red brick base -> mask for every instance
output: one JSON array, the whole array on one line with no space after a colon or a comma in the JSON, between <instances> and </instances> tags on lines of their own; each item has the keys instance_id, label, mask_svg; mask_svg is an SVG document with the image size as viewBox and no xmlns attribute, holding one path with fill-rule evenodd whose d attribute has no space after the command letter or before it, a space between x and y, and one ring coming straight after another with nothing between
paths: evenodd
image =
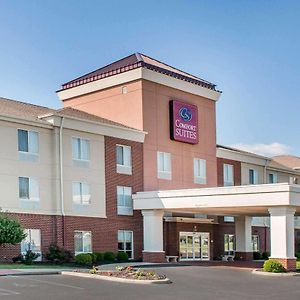
<instances>
[{"instance_id":1,"label":"red brick base","mask_svg":"<svg viewBox=\"0 0 300 300\"><path fill-rule=\"evenodd\" d=\"M159 263L166 262L165 253L166 252L149 252L143 251L143 260L144 262Z\"/></svg>"},{"instance_id":2,"label":"red brick base","mask_svg":"<svg viewBox=\"0 0 300 300\"><path fill-rule=\"evenodd\" d=\"M253 259L253 252L235 252L235 259L237 260L248 261L252 261Z\"/></svg>"},{"instance_id":3,"label":"red brick base","mask_svg":"<svg viewBox=\"0 0 300 300\"><path fill-rule=\"evenodd\" d=\"M275 260L281 263L287 271L291 271L296 270L296 259L290 259L274 258L269 258Z\"/></svg>"}]
</instances>

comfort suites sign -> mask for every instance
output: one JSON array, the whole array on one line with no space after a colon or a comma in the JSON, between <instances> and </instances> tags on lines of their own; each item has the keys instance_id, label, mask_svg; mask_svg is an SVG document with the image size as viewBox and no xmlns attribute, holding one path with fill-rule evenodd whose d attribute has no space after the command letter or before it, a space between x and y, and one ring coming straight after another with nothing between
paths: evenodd
<instances>
[{"instance_id":1,"label":"comfort suites sign","mask_svg":"<svg viewBox=\"0 0 300 300\"><path fill-rule=\"evenodd\" d=\"M173 140L193 144L198 144L198 111L197 106L183 102L175 100L171 100L169 103L170 109L170 138Z\"/></svg>"}]
</instances>

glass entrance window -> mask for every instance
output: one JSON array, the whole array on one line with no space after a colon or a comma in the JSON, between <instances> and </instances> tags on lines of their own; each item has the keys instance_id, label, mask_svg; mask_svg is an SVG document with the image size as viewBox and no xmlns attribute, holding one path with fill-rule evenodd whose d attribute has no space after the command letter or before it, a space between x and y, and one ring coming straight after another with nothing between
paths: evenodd
<instances>
[{"instance_id":1,"label":"glass entrance window","mask_svg":"<svg viewBox=\"0 0 300 300\"><path fill-rule=\"evenodd\" d=\"M203 233L195 232L197 233L189 232L180 232L179 235L179 245L180 259L183 260L209 260L209 233Z\"/></svg>"},{"instance_id":2,"label":"glass entrance window","mask_svg":"<svg viewBox=\"0 0 300 300\"><path fill-rule=\"evenodd\" d=\"M259 242L259 236L257 235L252 235L252 248L254 252L258 252L260 251Z\"/></svg>"},{"instance_id":3,"label":"glass entrance window","mask_svg":"<svg viewBox=\"0 0 300 300\"><path fill-rule=\"evenodd\" d=\"M235 250L235 235L231 234L224 234L224 253L227 255L233 255Z\"/></svg>"}]
</instances>

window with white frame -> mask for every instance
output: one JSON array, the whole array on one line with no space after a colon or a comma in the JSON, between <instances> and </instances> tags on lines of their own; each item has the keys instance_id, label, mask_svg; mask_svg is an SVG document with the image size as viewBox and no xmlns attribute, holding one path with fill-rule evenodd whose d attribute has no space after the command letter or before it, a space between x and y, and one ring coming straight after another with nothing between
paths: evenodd
<instances>
[{"instance_id":1,"label":"window with white frame","mask_svg":"<svg viewBox=\"0 0 300 300\"><path fill-rule=\"evenodd\" d=\"M19 177L19 199L22 200L39 201L39 188L38 181L35 179L27 177Z\"/></svg>"},{"instance_id":2,"label":"window with white frame","mask_svg":"<svg viewBox=\"0 0 300 300\"><path fill-rule=\"evenodd\" d=\"M277 183L278 182L277 175L276 173L269 173L268 176L268 183L273 184L273 183Z\"/></svg>"},{"instance_id":3,"label":"window with white frame","mask_svg":"<svg viewBox=\"0 0 300 300\"><path fill-rule=\"evenodd\" d=\"M259 242L259 236L257 235L252 235L252 249L254 252L258 252L260 251Z\"/></svg>"},{"instance_id":4,"label":"window with white frame","mask_svg":"<svg viewBox=\"0 0 300 300\"><path fill-rule=\"evenodd\" d=\"M41 254L41 233L40 229L25 229L24 232L27 235L21 243L21 254L24 255L25 255L28 250L30 250L35 253L39 254L39 257L35 260L39 261L42 259Z\"/></svg>"},{"instance_id":5,"label":"window with white frame","mask_svg":"<svg viewBox=\"0 0 300 300\"><path fill-rule=\"evenodd\" d=\"M39 148L39 133L35 131L24 130L22 129L18 129L18 146L19 156L20 160L31 161L36 161L38 160Z\"/></svg>"},{"instance_id":6,"label":"window with white frame","mask_svg":"<svg viewBox=\"0 0 300 300\"><path fill-rule=\"evenodd\" d=\"M117 186L117 211L119 215L133 215L133 209L132 192L132 188L130 187L121 186Z\"/></svg>"},{"instance_id":7,"label":"window with white frame","mask_svg":"<svg viewBox=\"0 0 300 300\"><path fill-rule=\"evenodd\" d=\"M75 255L82 253L91 253L92 251L92 233L89 231L75 231L74 234L74 245Z\"/></svg>"},{"instance_id":8,"label":"window with white frame","mask_svg":"<svg viewBox=\"0 0 300 300\"><path fill-rule=\"evenodd\" d=\"M224 164L223 167L223 174L224 186L233 186L234 184L234 170L233 165L228 164Z\"/></svg>"},{"instance_id":9,"label":"window with white frame","mask_svg":"<svg viewBox=\"0 0 300 300\"><path fill-rule=\"evenodd\" d=\"M231 223L235 221L234 216L224 216L224 222L231 222Z\"/></svg>"},{"instance_id":10,"label":"window with white frame","mask_svg":"<svg viewBox=\"0 0 300 300\"><path fill-rule=\"evenodd\" d=\"M131 148L130 146L122 145L116 145L116 155L117 169L117 173L131 175L132 173L132 163L131 152Z\"/></svg>"},{"instance_id":11,"label":"window with white frame","mask_svg":"<svg viewBox=\"0 0 300 300\"><path fill-rule=\"evenodd\" d=\"M227 255L233 255L235 250L235 235L233 234L224 234L224 253Z\"/></svg>"},{"instance_id":12,"label":"window with white frame","mask_svg":"<svg viewBox=\"0 0 300 300\"><path fill-rule=\"evenodd\" d=\"M158 150L157 155L157 175L159 179L166 179L171 180L172 177L171 172L171 154L166 152L159 152Z\"/></svg>"},{"instance_id":13,"label":"window with white frame","mask_svg":"<svg viewBox=\"0 0 300 300\"><path fill-rule=\"evenodd\" d=\"M258 182L258 178L257 171L254 169L249 169L249 182L250 186L252 184L257 184Z\"/></svg>"},{"instance_id":14,"label":"window with white frame","mask_svg":"<svg viewBox=\"0 0 300 300\"><path fill-rule=\"evenodd\" d=\"M131 231L123 230L119 230L118 233L118 251L127 253L127 254L130 260L134 258L133 251L133 232Z\"/></svg>"},{"instance_id":15,"label":"window with white frame","mask_svg":"<svg viewBox=\"0 0 300 300\"><path fill-rule=\"evenodd\" d=\"M202 159L194 158L194 183L202 184L206 184L206 160Z\"/></svg>"},{"instance_id":16,"label":"window with white frame","mask_svg":"<svg viewBox=\"0 0 300 300\"><path fill-rule=\"evenodd\" d=\"M91 197L90 188L88 184L83 182L73 182L73 203L76 204L83 205L87 205L91 203Z\"/></svg>"},{"instance_id":17,"label":"window with white frame","mask_svg":"<svg viewBox=\"0 0 300 300\"><path fill-rule=\"evenodd\" d=\"M87 139L86 139L74 137L72 139L72 156L73 160L84 161L89 161L90 159L90 141Z\"/></svg>"}]
</instances>

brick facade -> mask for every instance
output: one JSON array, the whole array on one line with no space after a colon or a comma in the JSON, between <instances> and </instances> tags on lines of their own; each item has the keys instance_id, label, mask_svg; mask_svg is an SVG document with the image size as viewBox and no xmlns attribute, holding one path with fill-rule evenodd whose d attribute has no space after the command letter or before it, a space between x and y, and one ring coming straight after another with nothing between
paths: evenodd
<instances>
[{"instance_id":1,"label":"brick facade","mask_svg":"<svg viewBox=\"0 0 300 300\"><path fill-rule=\"evenodd\" d=\"M49 245L53 243L62 246L74 253L74 231L92 231L92 250L101 252L108 251L118 252L118 230L124 230L133 231L134 253L134 259L142 259L143 237L143 225L141 211L134 211L133 216L121 216L117 215L117 186L127 186L132 188L133 193L143 190L143 151L141 143L109 137L105 137L105 173L106 195L106 218L67 216L66 217L35 214L11 214L12 217L16 217L26 229L41 229L41 246L43 255L47 252ZM116 144L119 144L131 146L132 160L132 175L117 174L116 169ZM11 246L5 245L0 248L0 259L3 261L11 261L12 257L17 256L20 252L20 245Z\"/></svg>"}]
</instances>

